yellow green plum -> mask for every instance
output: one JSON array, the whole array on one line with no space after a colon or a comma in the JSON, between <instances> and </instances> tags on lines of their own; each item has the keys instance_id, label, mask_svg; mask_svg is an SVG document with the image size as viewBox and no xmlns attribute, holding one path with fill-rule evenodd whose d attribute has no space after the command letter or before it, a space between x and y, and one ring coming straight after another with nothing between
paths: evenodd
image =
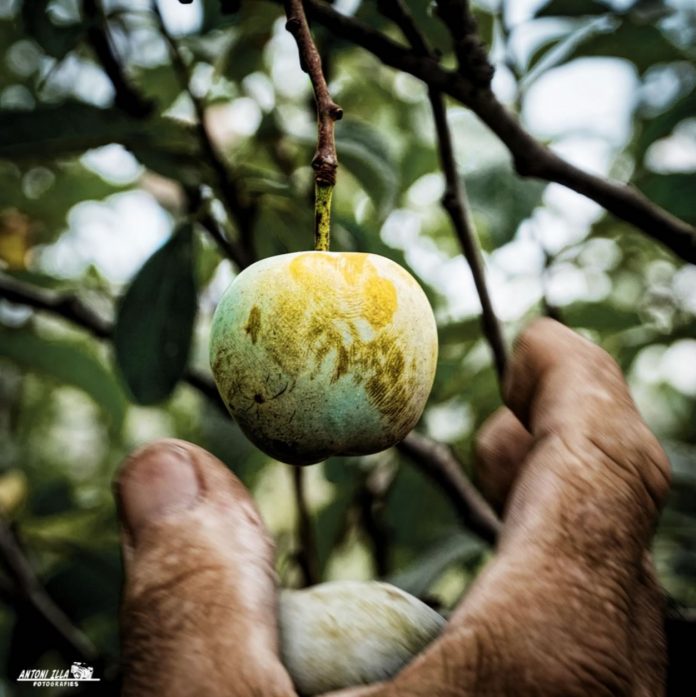
<instances>
[{"instance_id":1,"label":"yellow green plum","mask_svg":"<svg viewBox=\"0 0 696 697\"><path fill-rule=\"evenodd\" d=\"M433 383L437 359L437 331L432 309L422 289L410 274L390 259L373 254L312 251L274 256L255 263L238 275L222 297L213 319L210 360L217 387L226 406L247 436L263 451L282 462L301 465L315 463L333 455L358 455L380 451L402 440L420 418Z\"/></svg>"}]
</instances>

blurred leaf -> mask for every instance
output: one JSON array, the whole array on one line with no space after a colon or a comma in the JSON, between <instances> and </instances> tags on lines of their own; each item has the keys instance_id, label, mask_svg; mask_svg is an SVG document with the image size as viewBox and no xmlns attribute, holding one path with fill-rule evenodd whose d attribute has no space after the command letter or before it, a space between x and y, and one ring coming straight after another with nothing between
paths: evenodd
<instances>
[{"instance_id":1,"label":"blurred leaf","mask_svg":"<svg viewBox=\"0 0 696 697\"><path fill-rule=\"evenodd\" d=\"M651 201L664 208L674 215L693 225L696 224L696 208L693 202L693 197L696 190L696 171L687 173L674 173L666 174L648 173L637 178L635 182L638 187Z\"/></svg>"},{"instance_id":2,"label":"blurred leaf","mask_svg":"<svg viewBox=\"0 0 696 697\"><path fill-rule=\"evenodd\" d=\"M66 478L53 476L44 478L38 486L30 487L29 508L33 517L47 518L70 511L75 505L72 487L70 481Z\"/></svg>"},{"instance_id":3,"label":"blurred leaf","mask_svg":"<svg viewBox=\"0 0 696 697\"><path fill-rule=\"evenodd\" d=\"M168 118L135 119L116 109L104 109L77 102L66 102L57 106L44 106L31 111L0 111L0 158L23 158L51 160L62 155L80 153L88 149L117 142L132 150L137 157L153 157L160 152L196 163L198 159L198 146L193 128L185 123Z\"/></svg>"},{"instance_id":4,"label":"blurred leaf","mask_svg":"<svg viewBox=\"0 0 696 697\"><path fill-rule=\"evenodd\" d=\"M83 24L58 25L52 22L48 10L50 0L25 0L22 4L21 16L24 29L43 49L48 55L61 60L75 47L85 32Z\"/></svg>"},{"instance_id":5,"label":"blurred leaf","mask_svg":"<svg viewBox=\"0 0 696 697\"><path fill-rule=\"evenodd\" d=\"M572 21L568 30L542 40L533 50L527 61L527 74L524 79L524 88L527 89L532 82L549 70L568 61L574 50L584 42L606 29L606 24L601 18L587 21Z\"/></svg>"},{"instance_id":6,"label":"blurred leaf","mask_svg":"<svg viewBox=\"0 0 696 697\"><path fill-rule=\"evenodd\" d=\"M64 611L77 622L81 622L93 615L104 612L116 615L118 611L122 577L119 551L114 547L97 552L78 549L55 568L45 580L46 590Z\"/></svg>"},{"instance_id":7,"label":"blurred leaf","mask_svg":"<svg viewBox=\"0 0 696 697\"><path fill-rule=\"evenodd\" d=\"M478 221L484 224L482 244L487 249L500 247L512 239L520 223L527 218L540 203L545 183L533 180L523 179L517 176L504 164L477 171L466 177L466 185L469 195L472 209Z\"/></svg>"},{"instance_id":8,"label":"blurred leaf","mask_svg":"<svg viewBox=\"0 0 696 697\"><path fill-rule=\"evenodd\" d=\"M245 3L236 2L235 0L202 0L203 16L203 20L201 28L201 33L206 34L215 30L238 24L240 22L241 12L245 7ZM276 7L276 14L280 11Z\"/></svg>"},{"instance_id":9,"label":"blurred leaf","mask_svg":"<svg viewBox=\"0 0 696 697\"><path fill-rule=\"evenodd\" d=\"M76 204L90 200L100 200L129 187L108 182L78 162L51 163L51 167L29 168L25 173L17 173L9 171L0 171L0 210L5 209L4 213L0 214L0 239L2 235L2 229L13 223L15 231L22 220L28 225L24 242L28 246L53 241L65 228L69 211ZM31 180L43 178L47 183L37 192L32 190Z\"/></svg>"},{"instance_id":10,"label":"blurred leaf","mask_svg":"<svg viewBox=\"0 0 696 697\"><path fill-rule=\"evenodd\" d=\"M168 241L148 259L133 280L119 303L114 339L117 363L134 399L141 404L155 404L169 396L186 369L192 338L192 333L197 305L197 297L194 276L192 226L187 223L179 227Z\"/></svg>"},{"instance_id":11,"label":"blurred leaf","mask_svg":"<svg viewBox=\"0 0 696 697\"><path fill-rule=\"evenodd\" d=\"M577 47L566 59L568 61L583 57L598 56L606 56L625 59L631 61L641 75L655 64L667 63L685 60L685 55L676 45L669 41L659 28L652 24L640 24L626 17L616 26L603 33L595 33Z\"/></svg>"},{"instance_id":12,"label":"blurred leaf","mask_svg":"<svg viewBox=\"0 0 696 697\"><path fill-rule=\"evenodd\" d=\"M332 554L335 550L336 543L347 524L347 517L353 497L356 484L351 485L345 485L338 489L335 497L316 514L315 533L317 554L319 563L319 572L322 577Z\"/></svg>"},{"instance_id":13,"label":"blurred leaf","mask_svg":"<svg viewBox=\"0 0 696 697\"><path fill-rule=\"evenodd\" d=\"M494 14L490 13L479 6L472 7L474 17L476 21L477 29L479 35L487 47L492 47L494 36L495 18Z\"/></svg>"},{"instance_id":14,"label":"blurred leaf","mask_svg":"<svg viewBox=\"0 0 696 697\"><path fill-rule=\"evenodd\" d=\"M452 41L448 26L437 17L434 2L409 2L408 6L419 29L424 35L429 45L444 56L452 51ZM476 18L481 22L479 28L482 37L486 40L488 26L483 18L487 14L477 5L473 10ZM361 3L366 5L371 3Z\"/></svg>"},{"instance_id":15,"label":"blurred leaf","mask_svg":"<svg viewBox=\"0 0 696 697\"><path fill-rule=\"evenodd\" d=\"M11 329L0 327L0 356L7 358L29 370L45 374L60 383L68 384L84 391L104 410L115 428L120 429L125 415L126 401L123 393L113 375L92 352L88 351L83 342L61 340L54 337L44 338L26 329Z\"/></svg>"},{"instance_id":16,"label":"blurred leaf","mask_svg":"<svg viewBox=\"0 0 696 697\"><path fill-rule=\"evenodd\" d=\"M414 562L398 573L388 579L390 583L417 597L425 595L430 588L448 568L454 564L479 559L485 550L481 542L465 533L457 532L437 543Z\"/></svg>"},{"instance_id":17,"label":"blurred leaf","mask_svg":"<svg viewBox=\"0 0 696 697\"><path fill-rule=\"evenodd\" d=\"M438 327L438 336L440 345L466 343L481 338L482 332L481 325L481 321L479 317L472 317L466 319L453 322Z\"/></svg>"},{"instance_id":18,"label":"blurred leaf","mask_svg":"<svg viewBox=\"0 0 696 697\"><path fill-rule=\"evenodd\" d=\"M246 76L264 68L264 48L272 36L274 21L279 15L279 8L272 3L253 4L242 3L240 10L230 21L235 27L231 40L220 54L216 64L216 69L219 73L236 82L241 82ZM213 0L215 4L219 4L219 0Z\"/></svg>"},{"instance_id":19,"label":"blurred leaf","mask_svg":"<svg viewBox=\"0 0 696 697\"><path fill-rule=\"evenodd\" d=\"M384 215L393 205L399 186L399 175L397 167L386 140L380 131L367 123L346 119L339 122L336 127L336 145L340 164L353 174L373 201L380 214Z\"/></svg>"},{"instance_id":20,"label":"blurred leaf","mask_svg":"<svg viewBox=\"0 0 696 697\"><path fill-rule=\"evenodd\" d=\"M151 67L138 67L133 76L134 85L143 97L156 103L160 113L169 108L182 91L181 81L169 62Z\"/></svg>"},{"instance_id":21,"label":"blurred leaf","mask_svg":"<svg viewBox=\"0 0 696 697\"><path fill-rule=\"evenodd\" d=\"M579 17L583 16L604 14L610 11L611 8L606 4L597 0L550 0L539 9L535 14L536 17Z\"/></svg>"},{"instance_id":22,"label":"blurred leaf","mask_svg":"<svg viewBox=\"0 0 696 697\"><path fill-rule=\"evenodd\" d=\"M104 109L77 102L66 102L60 105L39 107L30 112L9 110L0 112L0 157L40 157L47 158L77 152L126 139L142 136L143 123L127 116L115 109Z\"/></svg>"},{"instance_id":23,"label":"blurred leaf","mask_svg":"<svg viewBox=\"0 0 696 697\"><path fill-rule=\"evenodd\" d=\"M682 121L696 115L696 87L680 98L668 109L664 113L645 121L640 130L636 145L636 157L641 161L652 143L671 134L674 128Z\"/></svg>"},{"instance_id":24,"label":"blurred leaf","mask_svg":"<svg viewBox=\"0 0 696 697\"><path fill-rule=\"evenodd\" d=\"M389 494L384 515L384 523L392 533L392 539L395 549L399 553L398 560L401 564L408 564L434 545L459 524L451 506L443 502L440 490L406 458L400 457L401 464Z\"/></svg>"},{"instance_id":25,"label":"blurred leaf","mask_svg":"<svg viewBox=\"0 0 696 697\"><path fill-rule=\"evenodd\" d=\"M561 312L564 322L570 326L584 328L602 332L615 333L641 325L641 318L637 311L615 307L605 302L598 303L582 302L577 302L562 308Z\"/></svg>"},{"instance_id":26,"label":"blurred leaf","mask_svg":"<svg viewBox=\"0 0 696 697\"><path fill-rule=\"evenodd\" d=\"M312 204L308 198L304 203L301 199L284 196L266 195L262 206L255 220L255 244L257 252L260 258L291 252L305 250L312 248L313 242L313 213Z\"/></svg>"},{"instance_id":27,"label":"blurred leaf","mask_svg":"<svg viewBox=\"0 0 696 697\"><path fill-rule=\"evenodd\" d=\"M434 147L430 144L423 143L422 141L413 139L405 149L400 164L399 162L400 182L402 189L406 190L417 180L424 175L438 170L439 166L437 155Z\"/></svg>"}]
</instances>

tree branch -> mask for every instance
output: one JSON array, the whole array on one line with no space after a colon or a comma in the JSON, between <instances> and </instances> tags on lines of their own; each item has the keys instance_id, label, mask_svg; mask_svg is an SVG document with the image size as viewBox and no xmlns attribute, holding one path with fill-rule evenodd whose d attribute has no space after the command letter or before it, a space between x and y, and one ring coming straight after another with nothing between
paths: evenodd
<instances>
[{"instance_id":1,"label":"tree branch","mask_svg":"<svg viewBox=\"0 0 696 697\"><path fill-rule=\"evenodd\" d=\"M74 294L46 290L14 279L8 276L0 274L0 297L14 303L28 306L63 318L87 331L96 338L103 340L111 340L113 335L113 323L101 317L85 304ZM185 382L217 404L227 413L214 384L205 377L193 370L188 370L184 377Z\"/></svg>"},{"instance_id":2,"label":"tree branch","mask_svg":"<svg viewBox=\"0 0 696 697\"><path fill-rule=\"evenodd\" d=\"M76 627L50 597L38 579L31 565L27 559L13 531L5 520L0 517L0 559L14 584L16 597L27 601L34 609L61 637L76 656L90 663L100 659L97 649L80 629Z\"/></svg>"},{"instance_id":3,"label":"tree branch","mask_svg":"<svg viewBox=\"0 0 696 697\"><path fill-rule=\"evenodd\" d=\"M317 149L312 161L317 184L335 185L336 171L338 163L335 145L334 132L334 123L343 117L343 110L331 98L323 72L321 58L313 40L305 15L302 0L285 0L285 5L287 18L286 29L293 35L298 47L301 69L309 75L313 88L317 110L318 132Z\"/></svg>"},{"instance_id":4,"label":"tree branch","mask_svg":"<svg viewBox=\"0 0 696 697\"><path fill-rule=\"evenodd\" d=\"M502 381L507 360L505 343L500 323L495 313L486 281L483 261L469 209L464 183L458 175L451 134L447 119L445 103L442 93L430 85L428 91L437 135L439 158L446 182L446 187L442 203L450 218L464 255L469 264L482 308L481 321L484 334L492 351L498 378ZM428 58L435 58L403 0L380 0L380 7L385 15L392 19L405 35L416 52ZM471 62L478 64L481 58L469 59L463 52L465 48L462 44L459 57L460 65L467 65Z\"/></svg>"},{"instance_id":5,"label":"tree branch","mask_svg":"<svg viewBox=\"0 0 696 697\"><path fill-rule=\"evenodd\" d=\"M386 467L379 465L367 474L357 490L355 496L355 503L357 507L362 528L370 545L375 566L375 571L377 578L384 578L388 576L391 570L391 563L390 546L392 535L384 516L387 497L394 483L398 470L397 466Z\"/></svg>"},{"instance_id":6,"label":"tree branch","mask_svg":"<svg viewBox=\"0 0 696 697\"><path fill-rule=\"evenodd\" d=\"M396 448L412 460L419 468L424 473L436 483L451 502L463 525L486 542L492 545L497 541L502 524L492 509L471 483L461 469L461 465L448 446L432 440L425 436L412 431Z\"/></svg>"},{"instance_id":7,"label":"tree branch","mask_svg":"<svg viewBox=\"0 0 696 697\"><path fill-rule=\"evenodd\" d=\"M134 117L139 118L147 117L153 112L154 106L152 102L143 98L138 91L133 88L124 73L110 41L108 31L108 24L103 7L99 0L83 0L83 11L88 24L87 35L90 43L101 65L112 84L115 91L115 103L120 109Z\"/></svg>"},{"instance_id":8,"label":"tree branch","mask_svg":"<svg viewBox=\"0 0 696 697\"><path fill-rule=\"evenodd\" d=\"M594 176L568 163L532 137L520 124L516 117L500 103L490 89L481 89L460 73L442 68L434 59L418 55L395 42L359 20L339 13L320 0L305 0L305 6L311 17L325 26L336 35L370 51L386 65L411 74L436 89L457 99L470 109L493 131L509 150L516 170L519 174L561 184L595 201L611 213L628 222L690 263L696 263L696 229L653 203L633 187Z\"/></svg>"},{"instance_id":9,"label":"tree branch","mask_svg":"<svg viewBox=\"0 0 696 697\"><path fill-rule=\"evenodd\" d=\"M447 498L451 501L463 523L483 539L492 543L495 539L500 525L495 515L465 476L458 461L447 447L412 431L397 447L440 486ZM108 340L112 337L113 325L99 317L72 294L64 294L43 290L0 274L0 297L15 303L25 305L61 317L89 332L97 338ZM184 377L185 382L204 396L226 416L227 411L212 380L208 377L189 370Z\"/></svg>"},{"instance_id":10,"label":"tree branch","mask_svg":"<svg viewBox=\"0 0 696 697\"><path fill-rule=\"evenodd\" d=\"M241 270L249 264L249 256L247 250L238 242L229 238L223 231L210 210L209 202L204 200L199 187L191 187L186 189L189 212L193 219L200 224L219 249L222 255L229 259Z\"/></svg>"},{"instance_id":11,"label":"tree branch","mask_svg":"<svg viewBox=\"0 0 696 697\"><path fill-rule=\"evenodd\" d=\"M73 294L67 293L60 293L39 288L4 275L0 275L0 296L11 302L28 306L38 310L42 310L61 317L74 324L86 329L98 339L111 339L113 328L111 324L98 315Z\"/></svg>"},{"instance_id":12,"label":"tree branch","mask_svg":"<svg viewBox=\"0 0 696 697\"><path fill-rule=\"evenodd\" d=\"M454 51L457 58L459 72L468 79L478 88L489 89L494 73L494 67L489 62L485 45L478 34L477 23L471 11L467 0L438 0L436 8L437 13L448 28L453 40Z\"/></svg>"},{"instance_id":13,"label":"tree branch","mask_svg":"<svg viewBox=\"0 0 696 697\"><path fill-rule=\"evenodd\" d=\"M297 516L297 529L300 545L296 557L303 575L303 587L311 586L319 582L319 560L311 515L307 505L305 493L305 469L301 467L291 467L292 472Z\"/></svg>"},{"instance_id":14,"label":"tree branch","mask_svg":"<svg viewBox=\"0 0 696 697\"><path fill-rule=\"evenodd\" d=\"M196 130L200 146L203 154L210 165L215 177L215 189L223 204L230 220L235 221L240 238L236 253L239 267L247 266L254 261L253 244L253 228L256 215L256 206L244 189L237 178L233 177L217 151L205 121L205 108L202 102L191 90L189 70L181 54L178 46L167 30L157 4L153 1L151 7L159 30L168 47L172 61L172 65L182 87L192 102L196 116Z\"/></svg>"}]
</instances>

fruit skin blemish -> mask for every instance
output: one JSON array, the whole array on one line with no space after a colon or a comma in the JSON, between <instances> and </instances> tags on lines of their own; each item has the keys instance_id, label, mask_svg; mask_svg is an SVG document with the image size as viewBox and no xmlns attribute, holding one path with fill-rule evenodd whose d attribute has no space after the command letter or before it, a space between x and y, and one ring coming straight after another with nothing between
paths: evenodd
<instances>
[{"instance_id":1,"label":"fruit skin blemish","mask_svg":"<svg viewBox=\"0 0 696 697\"><path fill-rule=\"evenodd\" d=\"M247 437L264 452L283 462L299 465L313 464L333 455L361 455L380 451L401 441L419 420L433 384L438 352L437 331L432 309L421 287L410 274L392 260L373 254L312 251L275 256L259 261L239 274L222 297L213 319L209 360L222 400Z\"/></svg>"}]
</instances>

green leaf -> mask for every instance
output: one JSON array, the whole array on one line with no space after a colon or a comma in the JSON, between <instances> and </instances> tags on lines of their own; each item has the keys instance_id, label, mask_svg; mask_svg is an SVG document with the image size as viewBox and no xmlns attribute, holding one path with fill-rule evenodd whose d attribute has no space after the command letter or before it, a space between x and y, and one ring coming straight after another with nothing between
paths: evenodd
<instances>
[{"instance_id":1,"label":"green leaf","mask_svg":"<svg viewBox=\"0 0 696 697\"><path fill-rule=\"evenodd\" d=\"M449 567L456 563L469 562L480 559L484 551L483 543L464 533L456 533L435 544L432 548L403 570L388 579L390 583L417 597L425 595L430 588Z\"/></svg>"},{"instance_id":2,"label":"green leaf","mask_svg":"<svg viewBox=\"0 0 696 697\"><path fill-rule=\"evenodd\" d=\"M84 391L104 410L114 427L120 429L124 419L127 403L123 392L112 374L93 353L86 349L84 343L50 338L44 338L26 329L11 329L0 327L0 356L7 358L26 369L46 375L60 383L70 385Z\"/></svg>"},{"instance_id":3,"label":"green leaf","mask_svg":"<svg viewBox=\"0 0 696 697\"><path fill-rule=\"evenodd\" d=\"M663 113L646 121L641 128L636 144L636 157L641 161L652 143L671 134L674 128L682 121L696 115L696 89L692 89L690 92L680 98L667 110Z\"/></svg>"},{"instance_id":4,"label":"green leaf","mask_svg":"<svg viewBox=\"0 0 696 697\"><path fill-rule=\"evenodd\" d=\"M32 517L48 517L74 510L75 506L75 500L70 481L65 477L45 477L41 482L40 486L32 487L30 499L28 505Z\"/></svg>"},{"instance_id":5,"label":"green leaf","mask_svg":"<svg viewBox=\"0 0 696 697\"><path fill-rule=\"evenodd\" d=\"M50 242L60 234L66 225L68 213L74 205L87 200L101 200L128 187L108 182L78 162L47 163L51 166L33 171L29 167L24 173L15 168L0 170L0 210L16 208L29 217L31 225L31 244ZM47 188L37 195L29 190L27 183L37 171L41 177L48 178Z\"/></svg>"},{"instance_id":6,"label":"green leaf","mask_svg":"<svg viewBox=\"0 0 696 697\"><path fill-rule=\"evenodd\" d=\"M570 56L577 47L599 32L603 31L604 24L601 19L592 19L588 21L579 21L567 20L563 23L566 28L543 40L535 47L528 59L526 68L528 72L524 79L525 90L541 74L568 61Z\"/></svg>"},{"instance_id":7,"label":"green leaf","mask_svg":"<svg viewBox=\"0 0 696 697\"><path fill-rule=\"evenodd\" d=\"M254 4L242 3L240 10L234 18L235 30L227 46L222 50L216 63L216 70L229 79L236 82L241 82L247 75L263 69L264 61L264 48L272 36L274 22L279 13L279 8L272 4ZM214 1L215 6L219 6L219 0Z\"/></svg>"},{"instance_id":8,"label":"green leaf","mask_svg":"<svg viewBox=\"0 0 696 697\"><path fill-rule=\"evenodd\" d=\"M155 404L170 395L186 368L191 345L193 327L197 306L197 298L194 275L192 227L189 223L179 227L168 241L145 262L120 301L114 335L117 364L134 399L140 404Z\"/></svg>"},{"instance_id":9,"label":"green leaf","mask_svg":"<svg viewBox=\"0 0 696 697\"><path fill-rule=\"evenodd\" d=\"M650 173L640 177L634 182L651 201L665 208L674 215L693 225L696 225L696 208L693 203L693 197L696 190L696 171L687 173L678 173L662 174Z\"/></svg>"},{"instance_id":10,"label":"green leaf","mask_svg":"<svg viewBox=\"0 0 696 697\"><path fill-rule=\"evenodd\" d=\"M614 333L641 326L641 318L637 311L615 307L605 302L599 303L593 303L577 302L562 308L561 311L564 322L570 326L584 328L604 332Z\"/></svg>"},{"instance_id":11,"label":"green leaf","mask_svg":"<svg viewBox=\"0 0 696 697\"><path fill-rule=\"evenodd\" d=\"M48 55L58 59L64 58L78 44L85 31L83 24L57 25L50 20L50 14L47 10L51 0L25 0L22 5L21 17L25 32L39 44Z\"/></svg>"},{"instance_id":12,"label":"green leaf","mask_svg":"<svg viewBox=\"0 0 696 697\"><path fill-rule=\"evenodd\" d=\"M625 59L633 63L641 75L655 64L667 63L685 60L685 55L677 46L670 42L657 26L650 24L639 24L625 17L618 25L610 28L606 32L593 34L584 41L567 57L567 61L582 57L605 56Z\"/></svg>"},{"instance_id":13,"label":"green leaf","mask_svg":"<svg viewBox=\"0 0 696 697\"><path fill-rule=\"evenodd\" d=\"M399 175L395 160L382 133L376 128L364 122L353 120L341 120L336 127L336 141L339 163L354 175L364 190L370 197L381 215L385 214L392 208L399 186Z\"/></svg>"},{"instance_id":14,"label":"green leaf","mask_svg":"<svg viewBox=\"0 0 696 697\"><path fill-rule=\"evenodd\" d=\"M169 108L182 91L181 82L170 63L149 67L140 67L133 73L133 79L135 86L143 97L156 103L160 112Z\"/></svg>"},{"instance_id":15,"label":"green leaf","mask_svg":"<svg viewBox=\"0 0 696 697\"><path fill-rule=\"evenodd\" d=\"M303 201L286 196L266 195L254 225L255 233L254 237L256 250L261 259L268 256L309 249L313 243L313 210L309 201Z\"/></svg>"},{"instance_id":16,"label":"green leaf","mask_svg":"<svg viewBox=\"0 0 696 697\"><path fill-rule=\"evenodd\" d=\"M438 170L439 166L438 158L434 146L412 138L408 145L404 150L399 166L401 189L406 190L417 180L424 175Z\"/></svg>"},{"instance_id":17,"label":"green leaf","mask_svg":"<svg viewBox=\"0 0 696 697\"><path fill-rule=\"evenodd\" d=\"M438 327L439 345L468 343L480 338L482 335L481 321L479 317L472 317L466 319L449 323L443 326Z\"/></svg>"},{"instance_id":18,"label":"green leaf","mask_svg":"<svg viewBox=\"0 0 696 697\"><path fill-rule=\"evenodd\" d=\"M52 597L67 614L79 622L102 612L117 613L118 609L122 573L119 549L106 547L98 550L90 550L86 548L77 548L70 557L62 559L60 564L52 570L45 581L46 589Z\"/></svg>"},{"instance_id":19,"label":"green leaf","mask_svg":"<svg viewBox=\"0 0 696 697\"><path fill-rule=\"evenodd\" d=\"M540 203L545 184L539 181L522 179L517 176L505 165L496 165L467 176L466 181L472 208L479 224L483 244L487 249L496 248L505 244L512 239L520 223L527 218Z\"/></svg>"},{"instance_id":20,"label":"green leaf","mask_svg":"<svg viewBox=\"0 0 696 697\"><path fill-rule=\"evenodd\" d=\"M199 150L193 127L173 119L158 117L147 119L135 119L116 109L104 109L77 102L66 102L57 106L43 107L30 111L0 111L0 158L14 159L23 158L51 160L62 155L80 153L88 149L117 142L132 150L138 158L164 153L192 163L199 162Z\"/></svg>"},{"instance_id":21,"label":"green leaf","mask_svg":"<svg viewBox=\"0 0 696 697\"><path fill-rule=\"evenodd\" d=\"M539 9L535 14L536 17L578 17L592 15L606 14L611 8L604 3L594 0L550 0Z\"/></svg>"}]
</instances>

